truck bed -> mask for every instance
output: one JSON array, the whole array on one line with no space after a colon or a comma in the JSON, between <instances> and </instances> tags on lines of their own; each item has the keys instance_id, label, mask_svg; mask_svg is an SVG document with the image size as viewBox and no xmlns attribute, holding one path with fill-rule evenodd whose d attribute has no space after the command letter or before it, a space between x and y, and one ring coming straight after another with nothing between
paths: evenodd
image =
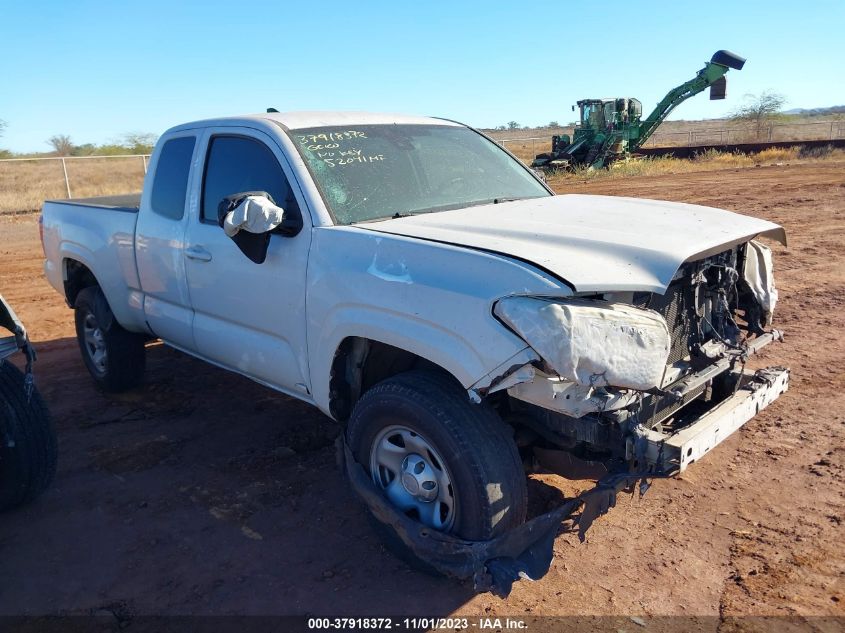
<instances>
[{"instance_id":1,"label":"truck bed","mask_svg":"<svg viewBox=\"0 0 845 633\"><path fill-rule=\"evenodd\" d=\"M141 330L145 327L139 310L130 308L130 293L140 288L135 261L135 226L139 215L140 193L65 200L47 200L42 207L43 244L46 256L45 275L53 287L65 294L65 260L72 260L82 265L94 274L119 322L127 328L135 326Z\"/></svg>"},{"instance_id":2,"label":"truck bed","mask_svg":"<svg viewBox=\"0 0 845 633\"><path fill-rule=\"evenodd\" d=\"M134 213L138 213L140 207L141 193L133 193L93 197L55 200L48 200L47 202L58 204L67 204L85 206Z\"/></svg>"}]
</instances>

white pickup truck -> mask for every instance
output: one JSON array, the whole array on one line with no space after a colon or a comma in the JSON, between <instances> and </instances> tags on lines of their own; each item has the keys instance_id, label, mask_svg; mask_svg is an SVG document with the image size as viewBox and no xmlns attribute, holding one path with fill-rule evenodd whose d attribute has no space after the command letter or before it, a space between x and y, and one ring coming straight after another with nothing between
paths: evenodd
<instances>
[{"instance_id":1,"label":"white pickup truck","mask_svg":"<svg viewBox=\"0 0 845 633\"><path fill-rule=\"evenodd\" d=\"M539 458L561 466L600 466L609 471L668 473L684 470L787 389L789 373L783 367L745 373L745 359L780 335L769 327L776 299L771 254L759 236L786 242L783 228L766 221L702 206L630 198L554 194L535 173L479 131L444 119L365 113L273 113L192 122L168 130L157 143L141 196L46 201L42 217L46 277L75 310L78 341L86 366L102 389L121 390L141 384L146 340L154 339L312 404L344 426L348 448L396 510L427 526L469 540L489 540L525 522L527 492L523 462Z\"/></svg>"}]
</instances>

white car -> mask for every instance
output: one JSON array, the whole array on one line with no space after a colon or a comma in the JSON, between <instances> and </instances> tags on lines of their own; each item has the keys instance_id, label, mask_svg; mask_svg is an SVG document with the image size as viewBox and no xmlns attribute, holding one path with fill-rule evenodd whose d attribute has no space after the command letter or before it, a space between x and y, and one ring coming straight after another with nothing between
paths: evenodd
<instances>
[{"instance_id":1,"label":"white car","mask_svg":"<svg viewBox=\"0 0 845 633\"><path fill-rule=\"evenodd\" d=\"M744 359L780 335L769 327L776 300L771 253L757 238L785 241L784 229L767 221L702 206L630 198L554 194L531 170L480 132L448 120L401 115L331 112L272 113L186 123L168 130L157 143L141 195L45 202L42 219L46 277L75 310L80 350L91 375L106 390L133 388L142 381L145 341L152 338L316 406L344 426L350 452L397 511L426 526L469 540L488 540L525 522L526 488L523 460L562 453L613 472L679 473L787 390L789 371L779 368L744 374Z\"/></svg>"}]
</instances>

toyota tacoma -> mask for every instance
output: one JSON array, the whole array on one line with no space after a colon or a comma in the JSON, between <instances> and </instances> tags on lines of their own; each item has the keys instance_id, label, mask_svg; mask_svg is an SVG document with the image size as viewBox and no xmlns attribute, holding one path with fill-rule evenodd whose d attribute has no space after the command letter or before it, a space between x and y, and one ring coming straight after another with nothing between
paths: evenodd
<instances>
[{"instance_id":1,"label":"toyota tacoma","mask_svg":"<svg viewBox=\"0 0 845 633\"><path fill-rule=\"evenodd\" d=\"M770 327L777 299L771 251L761 240L785 241L784 229L770 222L714 208L634 198L555 194L533 171L480 132L449 120L386 113L271 113L193 122L169 129L157 143L141 195L47 201L42 211L46 277L74 310L80 352L93 379L106 391L133 388L142 382L146 341L154 339L316 406L343 426L348 453L395 512L429 530L469 541L489 541L517 528L527 520L526 466L547 465L571 476L598 479L603 472L674 474L698 460L786 390L790 374L786 368L745 369L748 358L782 335Z\"/></svg>"}]
</instances>

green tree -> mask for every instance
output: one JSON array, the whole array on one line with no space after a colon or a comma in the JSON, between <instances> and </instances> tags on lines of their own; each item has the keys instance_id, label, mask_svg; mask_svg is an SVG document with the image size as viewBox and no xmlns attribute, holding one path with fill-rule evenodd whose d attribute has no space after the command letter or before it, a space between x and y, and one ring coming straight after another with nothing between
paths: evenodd
<instances>
[{"instance_id":1,"label":"green tree","mask_svg":"<svg viewBox=\"0 0 845 633\"><path fill-rule=\"evenodd\" d=\"M149 154L151 153L157 139L157 135L151 133L135 132L129 132L122 135L120 144L127 148L128 153L137 154Z\"/></svg>"},{"instance_id":2,"label":"green tree","mask_svg":"<svg viewBox=\"0 0 845 633\"><path fill-rule=\"evenodd\" d=\"M70 156L73 152L74 146L69 135L54 135L47 140L47 144L51 145L58 156Z\"/></svg>"},{"instance_id":3,"label":"green tree","mask_svg":"<svg viewBox=\"0 0 845 633\"><path fill-rule=\"evenodd\" d=\"M96 145L89 143L73 146L71 153L72 156L88 156L96 154L98 149Z\"/></svg>"},{"instance_id":4,"label":"green tree","mask_svg":"<svg viewBox=\"0 0 845 633\"><path fill-rule=\"evenodd\" d=\"M0 136L1 138L3 134L6 127L7 127L7 123L4 120L0 119Z\"/></svg>"},{"instance_id":5,"label":"green tree","mask_svg":"<svg viewBox=\"0 0 845 633\"><path fill-rule=\"evenodd\" d=\"M560 127L560 125L558 121L550 121L547 125L547 127L552 128L556 128Z\"/></svg>"},{"instance_id":6,"label":"green tree","mask_svg":"<svg viewBox=\"0 0 845 633\"><path fill-rule=\"evenodd\" d=\"M509 130L513 130L520 129L521 125L517 122L515 121L511 121L507 123L507 129Z\"/></svg>"},{"instance_id":7,"label":"green tree","mask_svg":"<svg viewBox=\"0 0 845 633\"><path fill-rule=\"evenodd\" d=\"M735 109L730 116L732 120L749 124L755 131L756 135L759 139L767 125L777 118L786 101L785 95L772 91L764 91L758 95L745 94L744 103Z\"/></svg>"},{"instance_id":8,"label":"green tree","mask_svg":"<svg viewBox=\"0 0 845 633\"><path fill-rule=\"evenodd\" d=\"M130 148L125 145L121 142L112 142L114 143L105 144L96 146L95 154L98 155L108 156L115 155L124 155L133 153Z\"/></svg>"}]
</instances>

